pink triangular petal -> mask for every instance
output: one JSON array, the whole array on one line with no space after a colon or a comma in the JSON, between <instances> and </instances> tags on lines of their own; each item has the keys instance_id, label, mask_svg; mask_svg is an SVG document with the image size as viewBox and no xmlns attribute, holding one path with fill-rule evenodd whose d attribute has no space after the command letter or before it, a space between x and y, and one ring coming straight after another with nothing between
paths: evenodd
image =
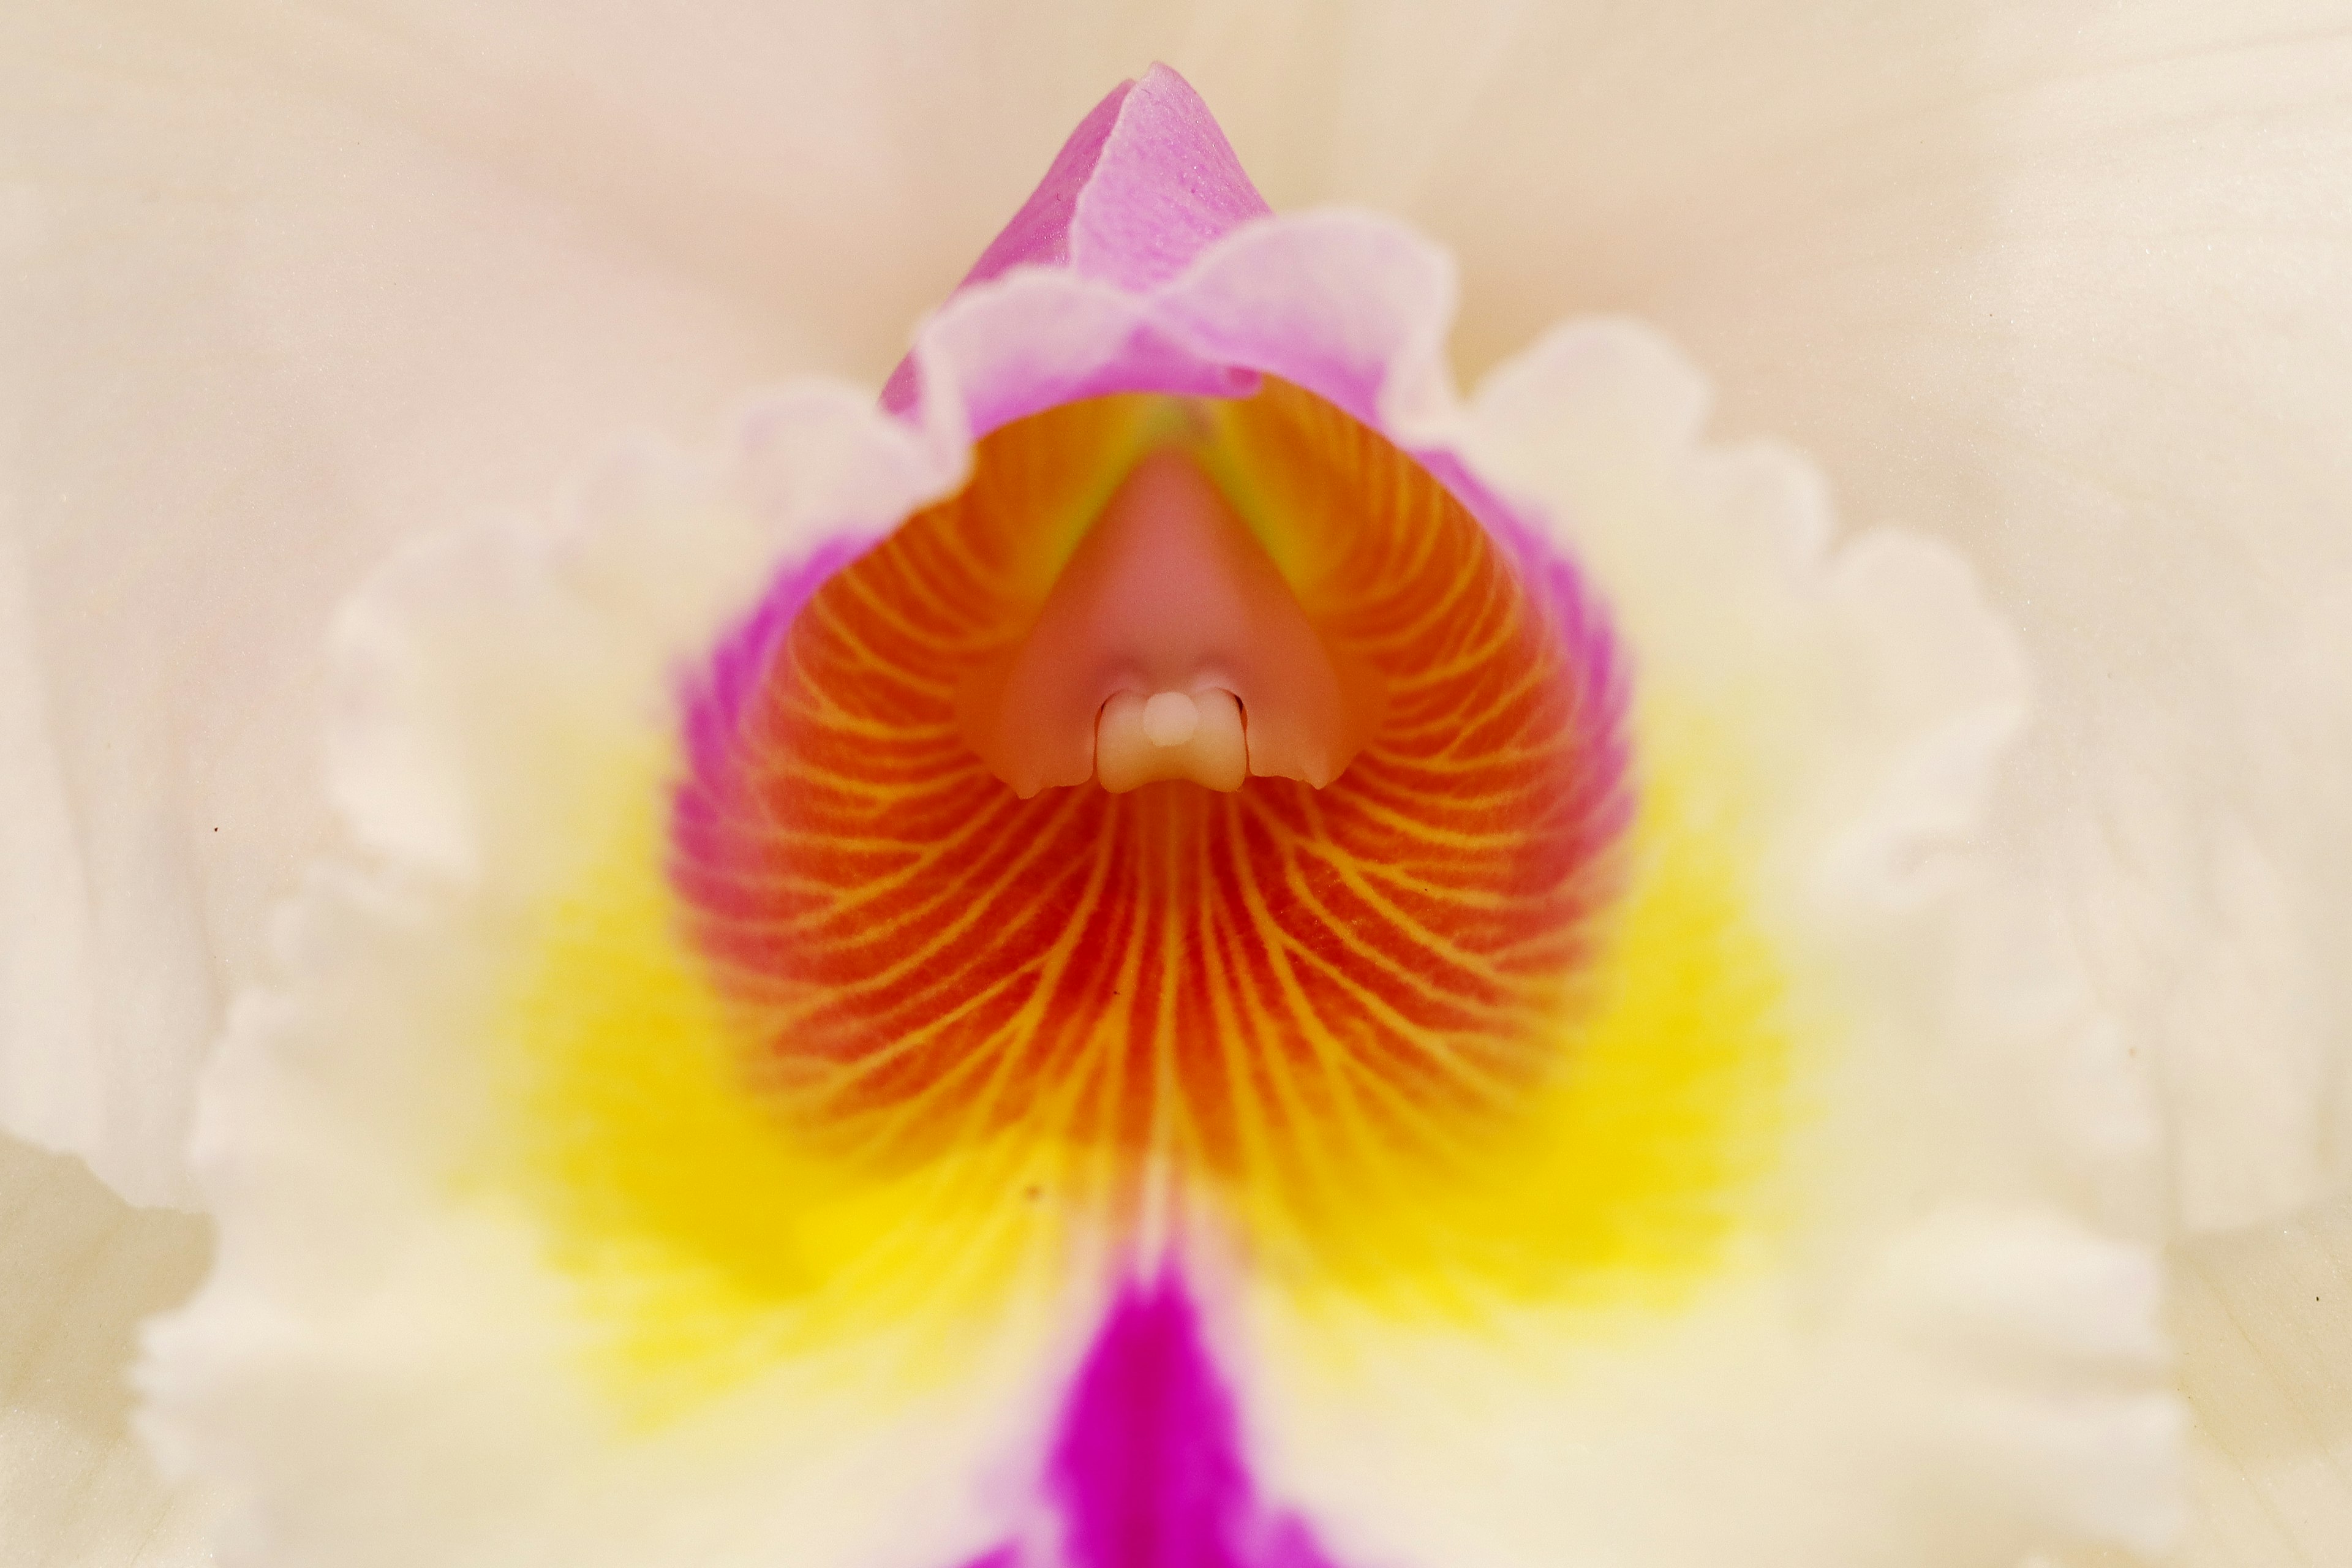
<instances>
[{"instance_id":1,"label":"pink triangular petal","mask_svg":"<svg viewBox=\"0 0 2352 1568\"><path fill-rule=\"evenodd\" d=\"M1092 174L1076 195L1068 244L1069 263L1076 271L1139 291L1154 288L1175 277L1208 246L1238 225L1271 214L1204 102L1182 78L1164 65L1154 65L1125 98Z\"/></svg>"},{"instance_id":2,"label":"pink triangular petal","mask_svg":"<svg viewBox=\"0 0 2352 1568\"><path fill-rule=\"evenodd\" d=\"M1064 144L1040 184L958 285L957 295L1022 265L1062 268L1135 292L1146 291L1174 278L1204 249L1240 223L1271 214L1204 102L1178 72L1157 63L1139 79L1123 82L1088 112ZM917 373L911 354L895 368L882 396L885 408L901 413L917 402Z\"/></svg>"}]
</instances>

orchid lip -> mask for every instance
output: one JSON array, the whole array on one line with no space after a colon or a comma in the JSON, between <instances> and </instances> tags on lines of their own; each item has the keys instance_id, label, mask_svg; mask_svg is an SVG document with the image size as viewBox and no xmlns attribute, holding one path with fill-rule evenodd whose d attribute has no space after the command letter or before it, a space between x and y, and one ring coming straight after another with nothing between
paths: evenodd
<instances>
[{"instance_id":1,"label":"orchid lip","mask_svg":"<svg viewBox=\"0 0 2352 1568\"><path fill-rule=\"evenodd\" d=\"M958 694L959 729L990 772L1026 799L1044 788L1097 782L1117 794L1161 779L1184 779L1229 792L1252 776L1295 778L1320 789L1340 774L1370 738L1385 700L1381 679L1329 644L1217 486L1189 452L1169 446L1144 455L1110 497L1017 642L969 674Z\"/></svg>"},{"instance_id":2,"label":"orchid lip","mask_svg":"<svg viewBox=\"0 0 2352 1568\"><path fill-rule=\"evenodd\" d=\"M1104 101L873 406L837 381L797 381L748 411L717 462L635 447L562 511L404 549L338 618L329 759L348 836L302 887L208 1072L198 1152L223 1238L214 1280L147 1342L141 1436L227 1503L236 1544L280 1561L795 1562L810 1568L1229 1568L2019 1559L2112 1538L2158 1553L2185 1426L2166 1382L2159 1253L2135 1202L2159 1140L2048 891L1971 842L2025 697L2017 653L1950 552L1886 530L1836 544L1821 478L1785 450L1714 442L1702 380L1636 323L1567 325L1458 396L1447 366L1455 272L1436 248L1375 214L1270 215L1191 89L1159 68ZM64 733L93 725L38 681L30 717Z\"/></svg>"}]
</instances>

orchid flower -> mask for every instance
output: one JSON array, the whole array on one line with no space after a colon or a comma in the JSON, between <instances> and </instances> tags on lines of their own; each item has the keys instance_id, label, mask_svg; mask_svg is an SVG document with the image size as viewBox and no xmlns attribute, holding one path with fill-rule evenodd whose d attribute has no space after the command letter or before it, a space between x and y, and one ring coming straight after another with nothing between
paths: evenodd
<instances>
[{"instance_id":1,"label":"orchid flower","mask_svg":"<svg viewBox=\"0 0 2352 1568\"><path fill-rule=\"evenodd\" d=\"M1336 209L1275 216L1182 79L1156 68L1092 112L883 392L803 382L755 402L716 461L644 451L606 466L558 520L470 528L403 552L341 612L331 777L352 842L313 870L206 1075L199 1162L223 1245L205 1290L151 1341L148 1426L169 1461L228 1499L226 1541L249 1561L1045 1563L1997 1562L2078 1542L2160 1551L2177 1527L2177 1424L2155 1322L2160 1172L2145 1082L2149 899L2071 832L2086 798L2132 854L2168 843L2174 795L2025 742L2025 659L1951 549L1887 530L1837 542L1815 470L1783 450L1714 444L1701 381L1652 330L1598 321L1556 330L1457 397L1444 359L1454 288L1444 254L1392 219ZM8 1114L147 1199L184 1194L165 1138L186 1072L90 1074L108 1043L201 1029L211 979L126 921L185 919L47 827L85 792L152 787L71 746L56 674L5 693L43 763L11 773L28 900L83 889L11 960ZM2326 1186L2326 1066L2293 1035L2203 1117L2176 1117L2172 1206L2194 1223L2249 1218ZM2322 828L2256 795L2210 862L2235 956L2176 976L2173 1003L2312 1008L2291 950L2327 913L2246 834ZM2015 595L2044 705L2113 744L2140 710L2090 702L2063 626ZM35 531L19 563L29 671L59 668L36 613L74 558ZM2164 1089L2210 1089L2199 1042L2158 1030ZM2036 557L1999 526L1958 530L2000 583ZM131 1243L160 1279L190 1277L185 1227ZM214 881L209 918L239 924L261 877ZM299 784L243 774L288 806L287 845L314 831ZM138 942L178 963L78 992ZM2027 479L1997 466L1972 500L2018 506Z\"/></svg>"}]
</instances>

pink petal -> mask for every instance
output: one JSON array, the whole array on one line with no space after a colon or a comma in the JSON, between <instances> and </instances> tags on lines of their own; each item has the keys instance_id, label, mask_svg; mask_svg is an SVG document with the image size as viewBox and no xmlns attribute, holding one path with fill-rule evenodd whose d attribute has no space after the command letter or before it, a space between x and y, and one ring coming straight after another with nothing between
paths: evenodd
<instances>
[{"instance_id":1,"label":"pink petal","mask_svg":"<svg viewBox=\"0 0 2352 1568\"><path fill-rule=\"evenodd\" d=\"M1171 279L1211 243L1244 222L1271 213L1203 102L1177 72L1156 64L1128 94L1093 174L1076 197L1068 246L1073 270L1138 290Z\"/></svg>"},{"instance_id":2,"label":"pink petal","mask_svg":"<svg viewBox=\"0 0 2352 1568\"><path fill-rule=\"evenodd\" d=\"M1068 138L1035 190L964 277L958 293L1024 265L1062 268L1136 292L1151 289L1179 275L1204 248L1241 223L1271 214L1206 106L1181 76L1157 63L1139 80L1124 81L1091 110ZM912 358L899 363L884 392L884 406L898 412L914 403Z\"/></svg>"}]
</instances>

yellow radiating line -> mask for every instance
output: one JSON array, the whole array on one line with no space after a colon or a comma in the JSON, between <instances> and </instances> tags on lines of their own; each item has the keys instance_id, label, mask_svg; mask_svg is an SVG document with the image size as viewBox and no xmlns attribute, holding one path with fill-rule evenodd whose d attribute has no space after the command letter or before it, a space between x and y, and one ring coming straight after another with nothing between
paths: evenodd
<instances>
[{"instance_id":1,"label":"yellow radiating line","mask_svg":"<svg viewBox=\"0 0 2352 1568\"><path fill-rule=\"evenodd\" d=\"M1320 1155L1329 1140L1313 1135L1327 1127L1349 1138L1360 1156L1377 1157L1378 1143L1356 1099L1351 1075L1344 1068L1348 1053L1328 1036L1291 971L1287 946L1277 942L1266 943L1265 951L1283 998L1276 1016L1287 1015L1297 1026L1297 1037L1309 1046L1334 1104L1321 1116L1302 1114L1297 1124L1303 1152ZM1244 908L1254 927L1261 933L1274 928L1263 893L1257 887L1250 858L1242 856ZM1291 1053L1276 1051L1273 1056L1297 1091ZM1334 1192L1346 1173L1323 1159ZM1362 1159L1347 1163L1360 1169Z\"/></svg>"},{"instance_id":2,"label":"yellow radiating line","mask_svg":"<svg viewBox=\"0 0 2352 1568\"><path fill-rule=\"evenodd\" d=\"M985 921L988 911L985 900L973 900L953 922L936 932L922 947L904 956L887 969L873 976L838 987L835 994L849 998L893 989L904 976L934 959L940 951ZM999 888L1006 886L1024 870L1046 858L1051 848L1051 834L1039 834L1025 847L1013 871L995 884ZM955 900L958 889L948 887L933 904Z\"/></svg>"},{"instance_id":3,"label":"yellow radiating line","mask_svg":"<svg viewBox=\"0 0 2352 1568\"><path fill-rule=\"evenodd\" d=\"M1436 953L1456 970L1467 971L1496 983L1500 978L1485 954L1464 949L1442 932L1398 908L1372 888L1353 857L1328 852L1309 842L1294 840L1286 849L1292 860L1309 860L1325 867L1413 946ZM1440 983L1418 971L1406 968L1381 951L1366 946L1385 971L1410 980L1420 990ZM1312 902L1335 930L1345 924L1335 912L1327 910L1302 879L1298 887L1302 900ZM1432 894L1461 908L1476 908L1469 900ZM1354 941L1352 925L1349 925L1348 939ZM1500 900L1486 908L1503 908ZM1444 994L1458 995L1448 988Z\"/></svg>"},{"instance_id":4,"label":"yellow radiating line","mask_svg":"<svg viewBox=\"0 0 2352 1568\"><path fill-rule=\"evenodd\" d=\"M1357 1001L1367 1011L1381 1016L1382 1039L1410 1054L1418 1054L1479 1093L1481 1097L1499 1102L1507 1099L1517 1087L1474 1076L1467 1064L1435 1047L1431 1037L1435 1033L1401 1019L1388 1005L1364 988L1343 970L1309 950L1286 940L1281 946L1299 965L1311 968ZM1338 1041L1337 1031L1302 991L1299 1005L1319 1024L1319 1037L1330 1038L1342 1059L1360 1063L1359 1053ZM1524 1026L1524 1016L1512 1021Z\"/></svg>"},{"instance_id":5,"label":"yellow radiating line","mask_svg":"<svg viewBox=\"0 0 2352 1568\"><path fill-rule=\"evenodd\" d=\"M1219 929L1219 903L1204 899L1198 911L1213 1010L1216 1016L1220 1048L1232 1083L1235 1118L1253 1163L1274 1171L1276 1138L1271 1109L1263 1101L1261 1083L1273 1070L1263 1058L1274 1047L1259 1036L1257 1013L1245 1003L1244 988L1248 983L1240 967L1228 956L1226 937ZM1199 854L1205 869L1209 868L1210 850L1205 836Z\"/></svg>"},{"instance_id":6,"label":"yellow radiating line","mask_svg":"<svg viewBox=\"0 0 2352 1568\"><path fill-rule=\"evenodd\" d=\"M932 662L944 669L959 650L952 645L941 645L939 631L916 624L890 596L878 593L874 585L859 574L850 573L843 577L845 596L853 596L863 614L859 621L875 623L907 640L933 647L940 656ZM824 628L858 653L864 668L890 671L919 689L938 692L952 692L951 683L924 671L910 668L881 651L870 636L853 629L853 623L831 600L821 595L810 605ZM907 567L896 575L949 626L978 624L971 606L939 597L933 585L919 582L918 570ZM966 633L966 642L985 646L975 633Z\"/></svg>"},{"instance_id":7,"label":"yellow radiating line","mask_svg":"<svg viewBox=\"0 0 2352 1568\"><path fill-rule=\"evenodd\" d=\"M1286 1123L1291 1136L1286 1142L1303 1163L1301 1175L1311 1182L1319 1179L1311 1146L1322 1114L1311 1105L1294 1070L1293 1055L1279 1037L1269 1041L1257 1059L1265 1070L1263 1075L1287 1110ZM1224 847L1235 885L1240 892L1240 908L1220 900L1215 918L1223 930L1221 951L1248 942L1257 932L1237 929L1237 923L1249 921L1247 862L1235 835L1227 839ZM1268 996L1261 988L1261 978L1249 964L1236 964L1236 1005L1270 1026L1277 1026L1291 1010L1279 995ZM1276 966L1277 955L1271 947L1257 949L1269 972ZM1295 1028L1299 1021L1293 1016L1290 1021ZM1272 981L1279 988L1278 974Z\"/></svg>"},{"instance_id":8,"label":"yellow radiating line","mask_svg":"<svg viewBox=\"0 0 2352 1568\"><path fill-rule=\"evenodd\" d=\"M1497 1011L1474 1002L1459 993L1406 967L1364 941L1352 925L1337 918L1302 885L1296 889L1297 902L1311 909L1317 922L1360 962L1357 973L1312 951L1286 931L1276 928L1283 940L1299 948L1318 970L1345 984L1351 993L1362 994L1367 1005L1394 1022L1391 1028L1405 1032L1416 1028L1395 1011L1394 1005L1363 986L1357 975L1365 968L1388 976L1418 995L1459 1011L1475 1013ZM1509 989L1497 975L1488 976L1499 988Z\"/></svg>"},{"instance_id":9,"label":"yellow radiating line","mask_svg":"<svg viewBox=\"0 0 2352 1568\"><path fill-rule=\"evenodd\" d=\"M1049 995L1074 956L1075 933L1083 931L1099 903L1111 871L1111 857L1103 856L1091 869L1075 918L1066 926L1064 938L1044 955L1037 994ZM993 1069L966 1113L963 1139L981 1136L1021 1061L1019 1048L1003 1048L987 1053L994 1058ZM1024 1032L1028 1044L1035 1039L1034 1026Z\"/></svg>"}]
</instances>

